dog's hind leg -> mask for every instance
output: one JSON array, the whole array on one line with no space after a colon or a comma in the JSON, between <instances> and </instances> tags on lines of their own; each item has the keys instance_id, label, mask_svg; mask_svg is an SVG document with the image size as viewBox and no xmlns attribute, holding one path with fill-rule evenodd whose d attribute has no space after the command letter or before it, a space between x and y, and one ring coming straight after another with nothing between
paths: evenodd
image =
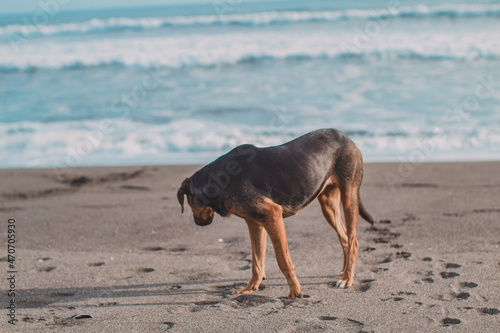
<instances>
[{"instance_id":1,"label":"dog's hind leg","mask_svg":"<svg viewBox=\"0 0 500 333\"><path fill-rule=\"evenodd\" d=\"M353 281L356 260L357 258L359 245L358 244L356 230L357 221L359 213L358 200L359 196L358 192L360 187L350 186L352 187L345 188L341 190L341 199L344 212L347 236L347 254L345 266L341 279L337 282L337 286L342 287L347 287L352 285Z\"/></svg>"},{"instance_id":2,"label":"dog's hind leg","mask_svg":"<svg viewBox=\"0 0 500 333\"><path fill-rule=\"evenodd\" d=\"M323 190L318 197L318 200L320 203L323 214L328 223L332 226L337 233L343 252L343 265L342 270L339 275L343 276L346 270L347 259L348 255L348 241L346 233L346 229L342 220L340 207L341 195L340 189L337 185L333 185L329 184Z\"/></svg>"},{"instance_id":3,"label":"dog's hind leg","mask_svg":"<svg viewBox=\"0 0 500 333\"><path fill-rule=\"evenodd\" d=\"M264 228L260 223L250 219L246 219L249 231L252 249L252 277L250 281L246 287L235 291L234 294L248 294L257 291L262 281L265 277L265 258L267 234Z\"/></svg>"}]
</instances>

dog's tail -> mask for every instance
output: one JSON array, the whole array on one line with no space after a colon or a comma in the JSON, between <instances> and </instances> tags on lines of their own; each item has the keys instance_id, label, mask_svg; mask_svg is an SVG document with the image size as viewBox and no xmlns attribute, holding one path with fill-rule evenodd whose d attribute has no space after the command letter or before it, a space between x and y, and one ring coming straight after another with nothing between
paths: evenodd
<instances>
[{"instance_id":1,"label":"dog's tail","mask_svg":"<svg viewBox=\"0 0 500 333\"><path fill-rule=\"evenodd\" d=\"M367 211L362 202L360 198L359 199L359 213L363 219L364 219L372 225L374 224L374 221L372 217Z\"/></svg>"}]
</instances>

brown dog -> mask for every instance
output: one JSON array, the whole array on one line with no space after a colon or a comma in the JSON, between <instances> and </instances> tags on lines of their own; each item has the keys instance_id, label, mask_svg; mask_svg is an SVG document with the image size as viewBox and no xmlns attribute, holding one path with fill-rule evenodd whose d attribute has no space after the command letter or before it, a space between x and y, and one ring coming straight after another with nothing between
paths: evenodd
<instances>
[{"instance_id":1,"label":"brown dog","mask_svg":"<svg viewBox=\"0 0 500 333\"><path fill-rule=\"evenodd\" d=\"M264 265L267 233L272 241L279 267L286 278L290 289L288 298L300 297L302 294L289 253L283 218L296 214L316 198L319 199L324 217L337 233L343 250L344 260L343 266L337 286L342 287L352 286L358 250L356 231L358 214L373 225L373 220L364 207L360 199L360 189L363 173L363 165L361 153L350 139L340 131L332 129L322 129L304 135L283 145L265 148L257 148L251 145L241 145L201 169L183 182L176 195L184 211L184 195L192 210L196 224L204 226L210 224L213 220L215 212L222 216L229 216L233 214L244 219L248 226L252 247L252 278L246 287L235 291L236 294L247 294L256 291L265 276ZM342 203L345 219L345 226L341 219L340 203Z\"/></svg>"}]
</instances>

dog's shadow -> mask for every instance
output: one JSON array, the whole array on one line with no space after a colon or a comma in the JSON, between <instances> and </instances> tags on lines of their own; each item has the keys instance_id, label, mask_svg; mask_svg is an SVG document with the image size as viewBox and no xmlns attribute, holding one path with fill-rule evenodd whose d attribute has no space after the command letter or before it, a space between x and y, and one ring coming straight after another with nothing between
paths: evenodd
<instances>
[{"instance_id":1,"label":"dog's shadow","mask_svg":"<svg viewBox=\"0 0 500 333\"><path fill-rule=\"evenodd\" d=\"M246 285L247 280L205 280L201 281L186 281L175 283L143 284L113 286L54 288L47 288L19 289L16 294L16 304L18 309L51 308L65 308L70 309L115 306L173 305L192 305L198 300L211 296L225 298L238 297L232 293L237 289L242 288ZM301 277L304 286L317 284L330 285L333 277L321 277ZM267 278L258 290L262 291L268 287L286 287L287 285L283 278ZM181 301L178 296L186 300Z\"/></svg>"}]
</instances>

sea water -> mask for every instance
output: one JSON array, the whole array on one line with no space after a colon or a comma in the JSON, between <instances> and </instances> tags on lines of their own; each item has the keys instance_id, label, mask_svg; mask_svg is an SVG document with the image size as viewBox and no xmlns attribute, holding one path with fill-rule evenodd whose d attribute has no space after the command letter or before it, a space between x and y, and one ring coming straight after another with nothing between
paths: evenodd
<instances>
[{"instance_id":1,"label":"sea water","mask_svg":"<svg viewBox=\"0 0 500 333\"><path fill-rule=\"evenodd\" d=\"M500 1L465 2L453 1L312 1L260 2L216 0L210 3L141 8L65 11L63 6L49 15L42 8L37 12L0 16L0 167L68 167L98 165L163 164L205 163L239 144L250 143L260 146L277 145L314 129L332 127L346 132L362 151L365 161L471 161L500 159Z\"/></svg>"}]
</instances>

